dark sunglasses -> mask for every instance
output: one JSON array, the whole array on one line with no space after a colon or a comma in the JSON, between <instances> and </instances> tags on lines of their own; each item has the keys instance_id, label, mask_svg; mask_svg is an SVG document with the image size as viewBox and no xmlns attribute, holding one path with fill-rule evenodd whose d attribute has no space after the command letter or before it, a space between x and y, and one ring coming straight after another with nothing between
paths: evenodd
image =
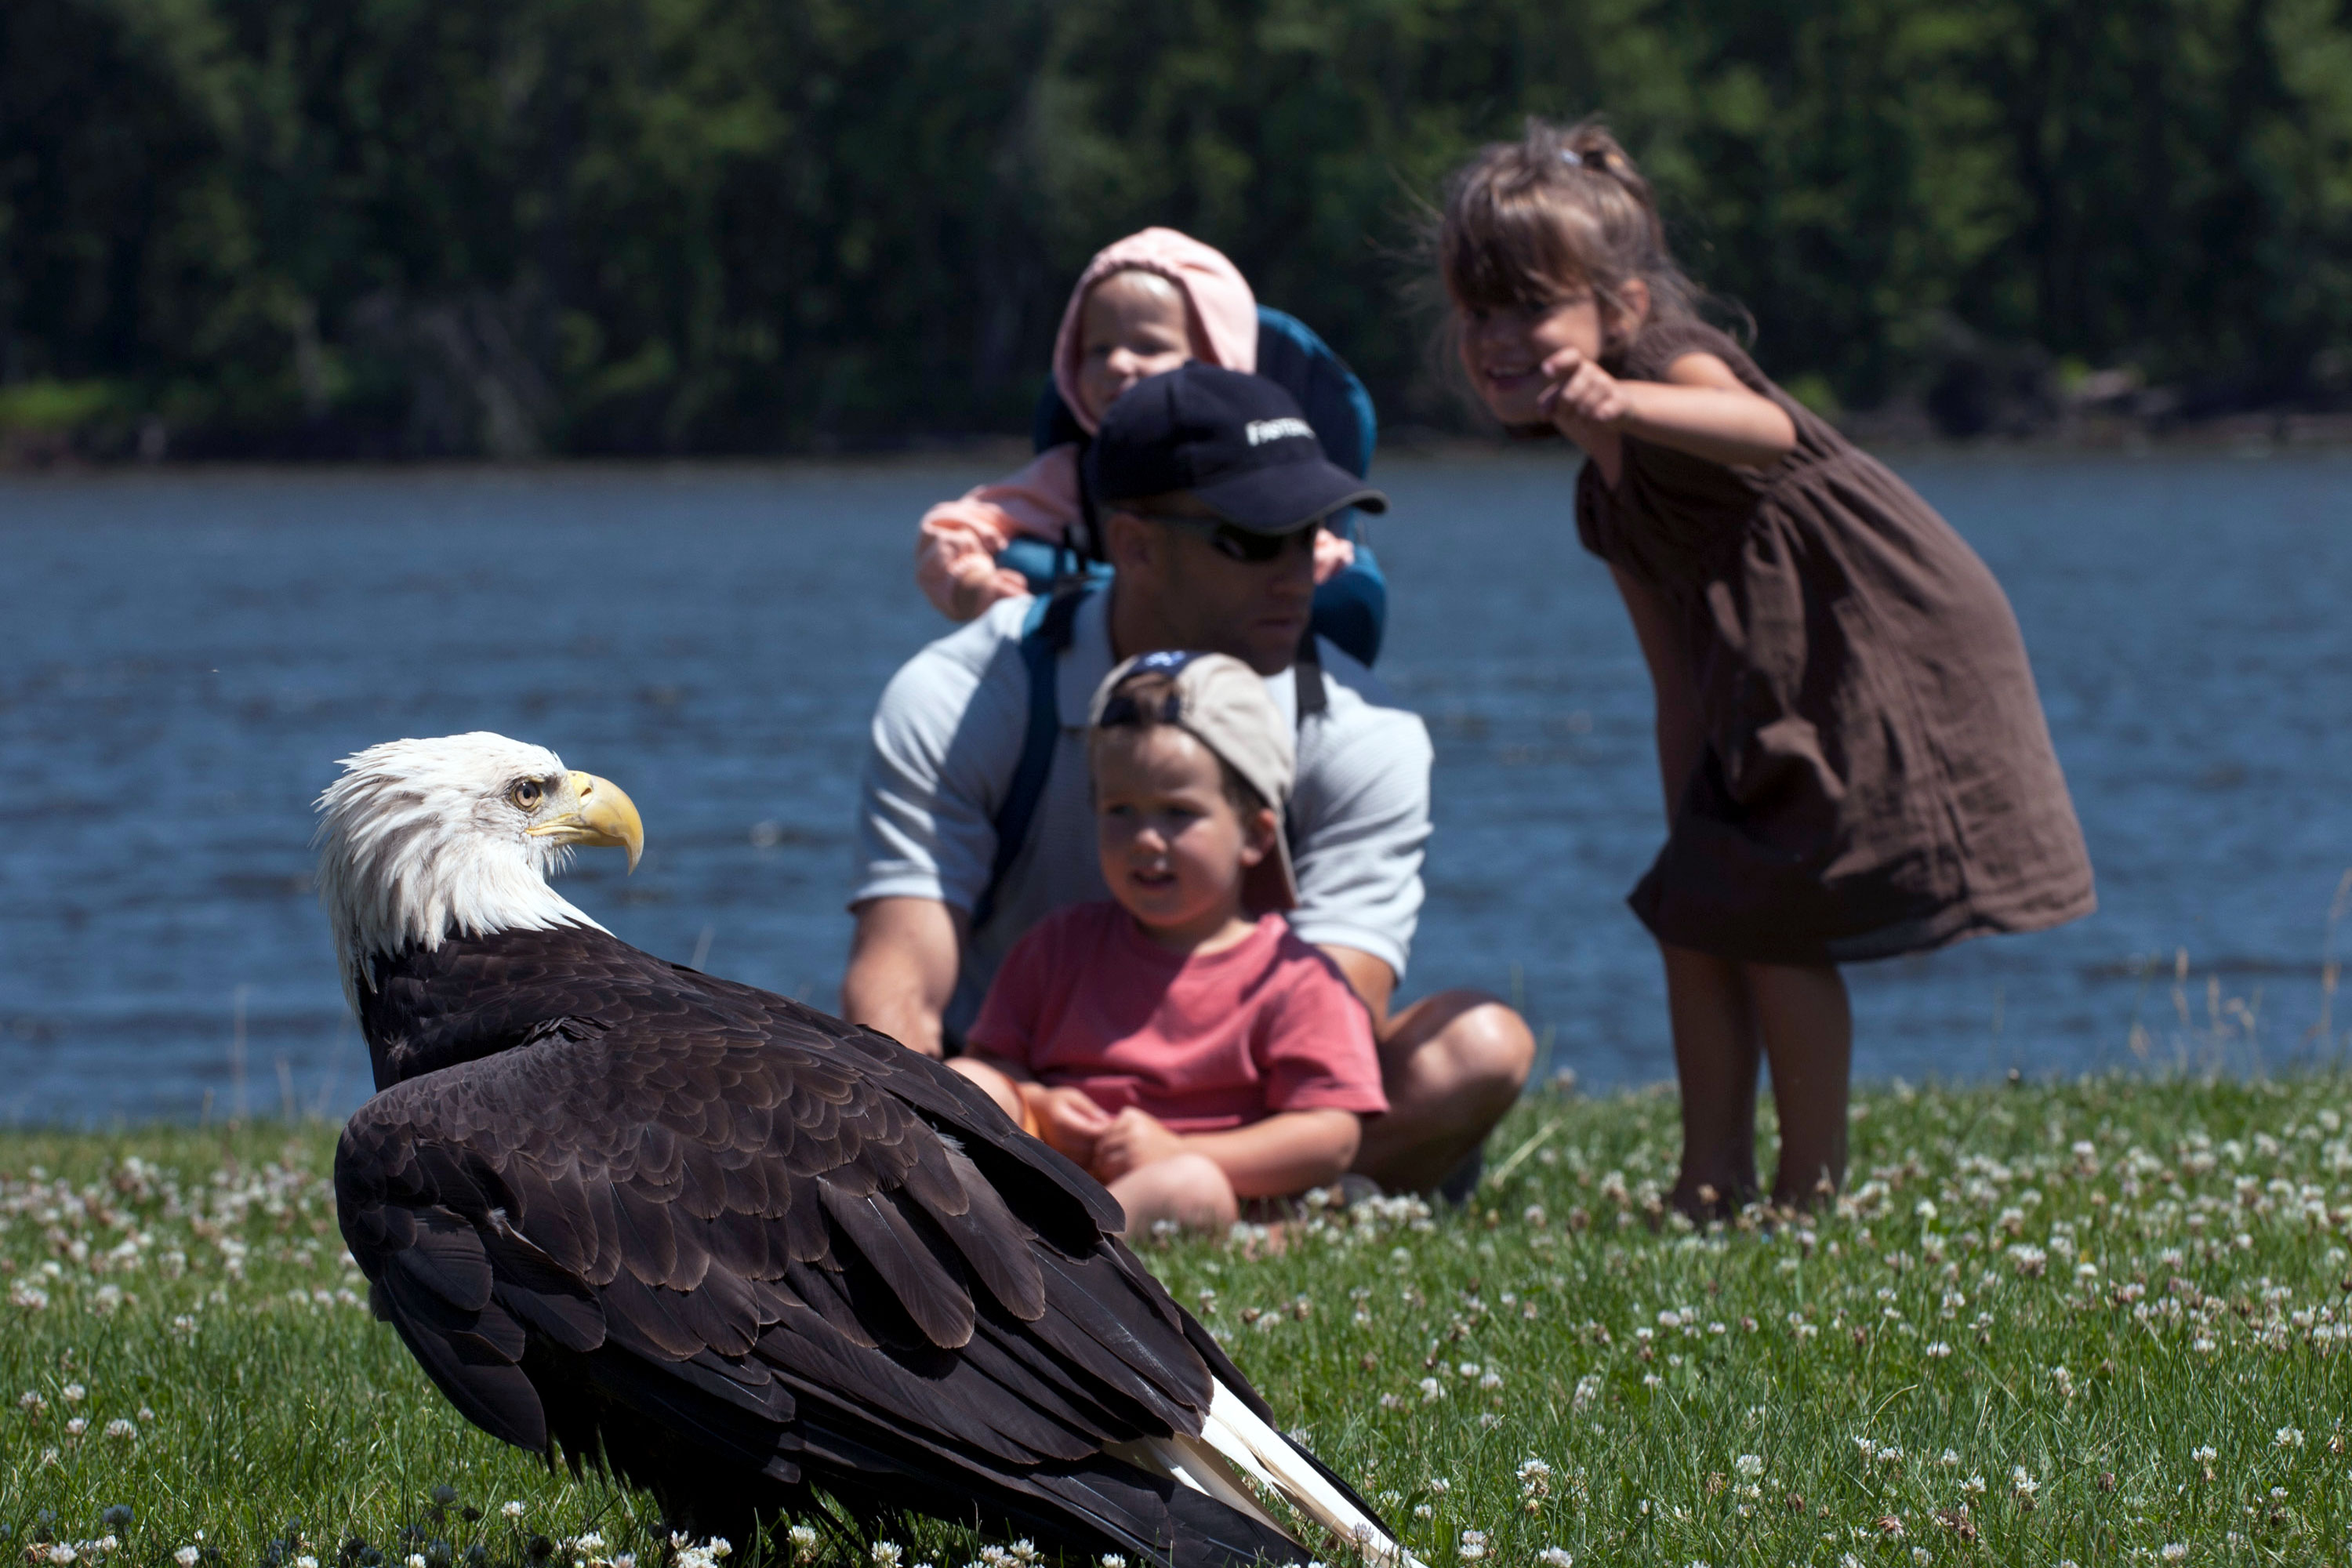
<instances>
[{"instance_id":1,"label":"dark sunglasses","mask_svg":"<svg viewBox=\"0 0 2352 1568\"><path fill-rule=\"evenodd\" d=\"M1320 523L1277 535L1247 531L1227 521L1133 511L1130 515L1204 536L1212 548L1231 560L1248 564L1264 564L1277 560L1297 539L1307 542L1311 552L1313 536L1320 530Z\"/></svg>"}]
</instances>

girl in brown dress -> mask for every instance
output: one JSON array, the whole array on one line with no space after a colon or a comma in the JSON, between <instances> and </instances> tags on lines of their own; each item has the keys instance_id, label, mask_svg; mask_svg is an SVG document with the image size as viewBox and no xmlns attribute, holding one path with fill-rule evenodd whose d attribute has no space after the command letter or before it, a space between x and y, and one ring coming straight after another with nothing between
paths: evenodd
<instances>
[{"instance_id":1,"label":"girl in brown dress","mask_svg":"<svg viewBox=\"0 0 2352 1568\"><path fill-rule=\"evenodd\" d=\"M1438 244L1463 365L1491 412L1520 433L1565 435L1587 454L1575 490L1580 539L1612 569L1653 677L1669 837L1629 900L1664 952L1685 1142L1674 1203L1691 1215L1721 1214L1757 1194L1754 1123L1759 1058L1769 1062L1782 1133L1774 1203L1806 1205L1832 1194L1844 1178L1852 1018L1838 963L1926 951L1985 932L2042 930L2093 910L2092 873L2010 605L1987 568L1943 520L1900 479L1774 385L1731 339L1696 318L1696 290L1669 254L1647 183L1595 122L1564 130L1532 121L1522 142L1489 147L1450 181Z\"/></svg>"}]
</instances>

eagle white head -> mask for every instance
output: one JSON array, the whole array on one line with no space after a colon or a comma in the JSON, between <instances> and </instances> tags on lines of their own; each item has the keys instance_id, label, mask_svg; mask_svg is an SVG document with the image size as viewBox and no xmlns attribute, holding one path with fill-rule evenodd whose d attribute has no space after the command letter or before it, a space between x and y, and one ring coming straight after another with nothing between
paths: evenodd
<instances>
[{"instance_id":1,"label":"eagle white head","mask_svg":"<svg viewBox=\"0 0 2352 1568\"><path fill-rule=\"evenodd\" d=\"M568 770L552 751L484 731L459 735L385 742L342 760L343 773L318 799L320 900L331 921L346 990L356 1008L360 988L372 986L366 960L415 944L433 950L449 936L571 925L604 929L556 893L546 882L578 845L625 847L633 870L643 848L642 824L628 795L601 777Z\"/></svg>"}]
</instances>

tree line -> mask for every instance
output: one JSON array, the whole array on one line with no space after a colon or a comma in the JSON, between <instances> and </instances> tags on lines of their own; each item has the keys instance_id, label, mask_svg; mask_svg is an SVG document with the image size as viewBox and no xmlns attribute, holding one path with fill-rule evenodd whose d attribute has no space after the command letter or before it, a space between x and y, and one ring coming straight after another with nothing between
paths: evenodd
<instances>
[{"instance_id":1,"label":"tree line","mask_svg":"<svg viewBox=\"0 0 2352 1568\"><path fill-rule=\"evenodd\" d=\"M1817 405L1863 410L1913 401L1963 435L2093 369L2108 387L2177 408L2336 398L2352 383L2352 0L901 0L888 6L825 0L14 0L0 8L0 428L58 433L95 451L310 455L752 452L850 447L1026 426L1066 289L1094 247L1146 223L1173 224L1228 250L1266 300L1308 320L1356 365L1391 424L1460 426L1468 417L1434 363L1419 229L1444 172L1528 116L1605 115L1655 181L1685 265L1752 319L1765 367Z\"/></svg>"}]
</instances>

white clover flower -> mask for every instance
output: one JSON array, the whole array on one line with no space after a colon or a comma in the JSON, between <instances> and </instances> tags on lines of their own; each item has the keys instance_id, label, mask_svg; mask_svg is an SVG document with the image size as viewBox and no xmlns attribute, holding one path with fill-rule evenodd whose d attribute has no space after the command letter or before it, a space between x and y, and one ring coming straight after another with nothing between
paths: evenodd
<instances>
[{"instance_id":1,"label":"white clover flower","mask_svg":"<svg viewBox=\"0 0 2352 1568\"><path fill-rule=\"evenodd\" d=\"M1435 1402L1445 1397L1445 1391L1439 1380L1433 1376L1422 1378L1417 1385L1422 1394L1424 1403Z\"/></svg>"},{"instance_id":2,"label":"white clover flower","mask_svg":"<svg viewBox=\"0 0 2352 1568\"><path fill-rule=\"evenodd\" d=\"M173 1552L173 1560L178 1568L194 1568L201 1555L198 1548L192 1544L183 1546Z\"/></svg>"},{"instance_id":3,"label":"white clover flower","mask_svg":"<svg viewBox=\"0 0 2352 1568\"><path fill-rule=\"evenodd\" d=\"M793 1524L788 1531L789 1543L794 1559L803 1559L814 1555L821 1542L818 1533L814 1528L806 1524Z\"/></svg>"},{"instance_id":4,"label":"white clover flower","mask_svg":"<svg viewBox=\"0 0 2352 1568\"><path fill-rule=\"evenodd\" d=\"M1763 1474L1765 1464L1759 1456L1752 1454L1742 1454L1734 1459L1733 1468L1735 1473L1744 1480L1753 1481Z\"/></svg>"},{"instance_id":5,"label":"white clover flower","mask_svg":"<svg viewBox=\"0 0 2352 1568\"><path fill-rule=\"evenodd\" d=\"M12 1286L8 1300L12 1306L32 1311L44 1310L49 1304L49 1297L46 1291L26 1281L20 1280Z\"/></svg>"},{"instance_id":6,"label":"white clover flower","mask_svg":"<svg viewBox=\"0 0 2352 1568\"><path fill-rule=\"evenodd\" d=\"M1450 1480L1445 1478L1438 1477L1431 1479L1427 1484L1427 1489L1435 1495L1442 1496L1447 1495L1451 1489Z\"/></svg>"},{"instance_id":7,"label":"white clover flower","mask_svg":"<svg viewBox=\"0 0 2352 1568\"><path fill-rule=\"evenodd\" d=\"M110 1439L124 1440L135 1438L138 1435L137 1428L131 1420L121 1418L116 1418L109 1421L104 1429L104 1436ZM316 1568L316 1563L311 1563L309 1568Z\"/></svg>"},{"instance_id":8,"label":"white clover flower","mask_svg":"<svg viewBox=\"0 0 2352 1568\"><path fill-rule=\"evenodd\" d=\"M1484 1531L1465 1529L1461 1532L1458 1548L1459 1556L1463 1561L1473 1562L1484 1559L1487 1553L1487 1538Z\"/></svg>"},{"instance_id":9,"label":"white clover flower","mask_svg":"<svg viewBox=\"0 0 2352 1568\"><path fill-rule=\"evenodd\" d=\"M1415 1506L1412 1511L1414 1518L1418 1520L1428 1520L1433 1516L1433 1510L1431 1504L1422 1503Z\"/></svg>"},{"instance_id":10,"label":"white clover flower","mask_svg":"<svg viewBox=\"0 0 2352 1568\"><path fill-rule=\"evenodd\" d=\"M1118 1553L1105 1553L1099 1559L1099 1568L1128 1568L1128 1562L1124 1555Z\"/></svg>"},{"instance_id":11,"label":"white clover flower","mask_svg":"<svg viewBox=\"0 0 2352 1568\"><path fill-rule=\"evenodd\" d=\"M87 1396L87 1391L83 1384L77 1383L69 1383L61 1389L61 1397L69 1405L81 1403Z\"/></svg>"},{"instance_id":12,"label":"white clover flower","mask_svg":"<svg viewBox=\"0 0 2352 1568\"><path fill-rule=\"evenodd\" d=\"M510 1500L501 1505L499 1512L507 1519L515 1520L521 1518L525 1511L525 1505L520 1500Z\"/></svg>"},{"instance_id":13,"label":"white clover flower","mask_svg":"<svg viewBox=\"0 0 2352 1568\"><path fill-rule=\"evenodd\" d=\"M1972 1475L1961 1484L1961 1490L1965 1496L1980 1497L1988 1490L1988 1484L1981 1475Z\"/></svg>"},{"instance_id":14,"label":"white clover flower","mask_svg":"<svg viewBox=\"0 0 2352 1568\"><path fill-rule=\"evenodd\" d=\"M606 1546L606 1542L600 1532L591 1531L574 1538L571 1544L573 1550L583 1555L592 1555L602 1551Z\"/></svg>"},{"instance_id":15,"label":"white clover flower","mask_svg":"<svg viewBox=\"0 0 2352 1568\"><path fill-rule=\"evenodd\" d=\"M79 1436L87 1430L89 1423L86 1418L75 1417L67 1423L65 1430L69 1436Z\"/></svg>"},{"instance_id":16,"label":"white clover flower","mask_svg":"<svg viewBox=\"0 0 2352 1568\"><path fill-rule=\"evenodd\" d=\"M404 1568L426 1568L426 1562L422 1553L409 1553L404 1560Z\"/></svg>"},{"instance_id":17,"label":"white clover flower","mask_svg":"<svg viewBox=\"0 0 2352 1568\"><path fill-rule=\"evenodd\" d=\"M79 1554L75 1547L71 1544L60 1542L48 1546L46 1559L55 1568L62 1568L76 1562Z\"/></svg>"},{"instance_id":18,"label":"white clover flower","mask_svg":"<svg viewBox=\"0 0 2352 1568\"><path fill-rule=\"evenodd\" d=\"M2299 1448L2304 1445L2305 1436L2301 1429L2291 1426L2281 1426L2274 1435L2274 1446L2282 1448L2294 1447Z\"/></svg>"},{"instance_id":19,"label":"white clover flower","mask_svg":"<svg viewBox=\"0 0 2352 1568\"><path fill-rule=\"evenodd\" d=\"M1549 1568L1573 1568L1574 1558L1568 1551L1556 1545L1547 1547L1537 1554L1537 1561Z\"/></svg>"},{"instance_id":20,"label":"white clover flower","mask_svg":"<svg viewBox=\"0 0 2352 1568\"><path fill-rule=\"evenodd\" d=\"M1940 1341L1933 1341L1924 1347L1923 1354L1931 1359L1942 1359L1949 1357L1952 1353L1952 1348L1948 1342Z\"/></svg>"},{"instance_id":21,"label":"white clover flower","mask_svg":"<svg viewBox=\"0 0 2352 1568\"><path fill-rule=\"evenodd\" d=\"M296 1557L293 1561L293 1568L319 1568L318 1559L314 1555L306 1554Z\"/></svg>"},{"instance_id":22,"label":"white clover flower","mask_svg":"<svg viewBox=\"0 0 2352 1568\"><path fill-rule=\"evenodd\" d=\"M17 1401L19 1407L36 1415L47 1410L47 1399L37 1392L28 1390L20 1394Z\"/></svg>"},{"instance_id":23,"label":"white clover flower","mask_svg":"<svg viewBox=\"0 0 2352 1568\"><path fill-rule=\"evenodd\" d=\"M1499 1372L1490 1369L1479 1378L1479 1385L1482 1389L1492 1390L1501 1388L1504 1381Z\"/></svg>"},{"instance_id":24,"label":"white clover flower","mask_svg":"<svg viewBox=\"0 0 2352 1568\"><path fill-rule=\"evenodd\" d=\"M2210 1446L2201 1446L2192 1451L2191 1457L2193 1460L2204 1464L2210 1464L2218 1458L2217 1449Z\"/></svg>"},{"instance_id":25,"label":"white clover flower","mask_svg":"<svg viewBox=\"0 0 2352 1568\"><path fill-rule=\"evenodd\" d=\"M897 1568L903 1555L901 1547L894 1542L886 1540L875 1542L869 1551L870 1561L878 1568Z\"/></svg>"},{"instance_id":26,"label":"white clover flower","mask_svg":"<svg viewBox=\"0 0 2352 1568\"><path fill-rule=\"evenodd\" d=\"M2021 1499L2032 1499L2039 1491L2039 1483L2023 1466L2015 1466L2012 1470L2011 1488L2013 1494Z\"/></svg>"},{"instance_id":27,"label":"white clover flower","mask_svg":"<svg viewBox=\"0 0 2352 1568\"><path fill-rule=\"evenodd\" d=\"M2159 1559L2165 1562L2179 1562L2185 1560L2189 1554L2189 1547L2185 1543L2174 1542L2162 1546L2158 1552Z\"/></svg>"},{"instance_id":28,"label":"white clover flower","mask_svg":"<svg viewBox=\"0 0 2352 1568\"><path fill-rule=\"evenodd\" d=\"M1940 1468L1957 1468L1960 1463L1960 1458L1955 1449L1948 1447L1937 1458L1936 1462Z\"/></svg>"}]
</instances>

